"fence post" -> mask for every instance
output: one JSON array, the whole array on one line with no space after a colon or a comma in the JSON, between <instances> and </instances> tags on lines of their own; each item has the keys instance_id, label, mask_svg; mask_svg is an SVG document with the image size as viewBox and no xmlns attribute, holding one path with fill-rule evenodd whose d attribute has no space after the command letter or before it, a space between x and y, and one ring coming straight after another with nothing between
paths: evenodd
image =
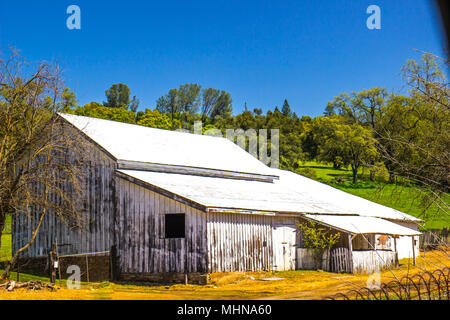
<instances>
[{"instance_id":1,"label":"fence post","mask_svg":"<svg viewBox=\"0 0 450 320\"><path fill-rule=\"evenodd\" d=\"M52 243L52 248L49 253L49 266L50 278L50 282L53 284L55 284L56 280L56 274L55 261L57 261L56 254L56 243Z\"/></svg>"},{"instance_id":2,"label":"fence post","mask_svg":"<svg viewBox=\"0 0 450 320\"><path fill-rule=\"evenodd\" d=\"M349 247L349 269L350 273L353 273L353 253L352 238L352 234L349 233L348 235Z\"/></svg>"},{"instance_id":3,"label":"fence post","mask_svg":"<svg viewBox=\"0 0 450 320\"><path fill-rule=\"evenodd\" d=\"M443 228L442 233L442 238L443 244L444 242L447 246L448 245L450 244L449 237L449 228Z\"/></svg>"},{"instance_id":4,"label":"fence post","mask_svg":"<svg viewBox=\"0 0 450 320\"><path fill-rule=\"evenodd\" d=\"M57 264L59 279L59 284L61 288L61 268L59 256L58 251L57 241L56 243L55 246L55 253Z\"/></svg>"},{"instance_id":5,"label":"fence post","mask_svg":"<svg viewBox=\"0 0 450 320\"><path fill-rule=\"evenodd\" d=\"M399 236L395 235L393 236L394 244L395 260L395 267L398 267L399 265L398 253L397 246L397 237Z\"/></svg>"},{"instance_id":6,"label":"fence post","mask_svg":"<svg viewBox=\"0 0 450 320\"><path fill-rule=\"evenodd\" d=\"M118 260L117 255L117 247L118 246L114 245L111 247L110 256L110 264L111 264L110 268L111 272L111 276L110 277L112 281L117 280L118 280L118 271L117 264Z\"/></svg>"},{"instance_id":7,"label":"fence post","mask_svg":"<svg viewBox=\"0 0 450 320\"><path fill-rule=\"evenodd\" d=\"M20 253L17 259L17 282L20 282Z\"/></svg>"},{"instance_id":8,"label":"fence post","mask_svg":"<svg viewBox=\"0 0 450 320\"><path fill-rule=\"evenodd\" d=\"M85 256L86 258L85 257L86 261L86 270L87 282L89 282L89 270L88 259L88 255Z\"/></svg>"}]
</instances>

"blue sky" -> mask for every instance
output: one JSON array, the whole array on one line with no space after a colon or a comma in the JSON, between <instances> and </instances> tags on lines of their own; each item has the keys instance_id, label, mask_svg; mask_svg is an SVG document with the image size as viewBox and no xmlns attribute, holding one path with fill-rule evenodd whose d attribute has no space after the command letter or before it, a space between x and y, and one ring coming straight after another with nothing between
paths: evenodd
<instances>
[{"instance_id":1,"label":"blue sky","mask_svg":"<svg viewBox=\"0 0 450 320\"><path fill-rule=\"evenodd\" d=\"M286 97L297 114L314 116L322 114L326 103L342 92L356 91L375 86L383 86L390 90L400 90L402 86L399 70L407 59L420 57L413 49L427 51L443 56L443 42L438 17L431 2L418 0L372 1L243 1L226 0L222 1L126 1L43 0L39 1L0 1L0 52L5 54L9 45L19 48L27 59L38 62L44 60L58 63L63 68L66 85L76 92L80 104L96 101L101 102L105 99L104 92L113 83L126 83L141 102L140 108L155 107L155 100L170 89L185 83L197 83L205 87L219 88L232 93L234 113L241 112L245 101L249 108L260 107L265 111L281 105ZM81 30L69 30L66 26L66 9L71 3L81 7ZM369 30L366 26L366 9L371 3L381 7L381 30Z\"/></svg>"}]
</instances>

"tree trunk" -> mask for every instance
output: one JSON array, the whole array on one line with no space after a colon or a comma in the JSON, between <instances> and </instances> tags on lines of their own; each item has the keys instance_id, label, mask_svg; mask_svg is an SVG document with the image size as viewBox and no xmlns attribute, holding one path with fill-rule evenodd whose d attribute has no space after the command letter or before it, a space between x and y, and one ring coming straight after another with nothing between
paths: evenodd
<instances>
[{"instance_id":1,"label":"tree trunk","mask_svg":"<svg viewBox=\"0 0 450 320\"><path fill-rule=\"evenodd\" d=\"M370 176L369 177L370 181L374 181L375 179L375 171L374 170L370 170Z\"/></svg>"},{"instance_id":2,"label":"tree trunk","mask_svg":"<svg viewBox=\"0 0 450 320\"><path fill-rule=\"evenodd\" d=\"M33 233L31 238L27 244L16 252L14 254L12 258L8 263L6 266L4 271L1 277L2 280L6 279L9 275L10 270L11 270L16 262L16 261L21 253L27 249L34 241L36 237L41 225L45 215L46 215L46 208L44 208L42 212L37 225ZM46 197L48 191L46 189Z\"/></svg>"},{"instance_id":3,"label":"tree trunk","mask_svg":"<svg viewBox=\"0 0 450 320\"><path fill-rule=\"evenodd\" d=\"M353 184L356 184L357 180L357 168L352 168Z\"/></svg>"},{"instance_id":4,"label":"tree trunk","mask_svg":"<svg viewBox=\"0 0 450 320\"><path fill-rule=\"evenodd\" d=\"M396 178L394 173L389 171L389 183L395 183Z\"/></svg>"}]
</instances>

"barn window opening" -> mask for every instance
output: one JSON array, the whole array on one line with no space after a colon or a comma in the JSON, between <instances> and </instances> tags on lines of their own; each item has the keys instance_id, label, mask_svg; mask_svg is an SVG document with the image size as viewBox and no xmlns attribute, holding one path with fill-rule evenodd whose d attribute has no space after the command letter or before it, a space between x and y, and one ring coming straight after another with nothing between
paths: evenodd
<instances>
[{"instance_id":1,"label":"barn window opening","mask_svg":"<svg viewBox=\"0 0 450 320\"><path fill-rule=\"evenodd\" d=\"M165 238L184 238L185 236L185 214L166 214L165 217Z\"/></svg>"}]
</instances>

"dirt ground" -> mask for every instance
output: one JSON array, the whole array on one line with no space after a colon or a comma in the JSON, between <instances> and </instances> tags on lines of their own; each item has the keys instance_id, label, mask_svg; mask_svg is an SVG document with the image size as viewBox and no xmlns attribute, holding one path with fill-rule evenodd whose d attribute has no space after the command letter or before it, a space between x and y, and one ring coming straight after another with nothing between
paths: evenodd
<instances>
[{"instance_id":1,"label":"dirt ground","mask_svg":"<svg viewBox=\"0 0 450 320\"><path fill-rule=\"evenodd\" d=\"M8 292L4 289L0 289L0 299L7 299L18 300L22 299L33 300L37 299L62 300L70 299L83 300L97 299L130 300L200 300L207 299L211 300L256 299L322 299L337 293L365 286L374 276L369 274L340 274L317 271L296 270L298 271L274 272L267 272L223 273L211 274L211 284L203 286L191 285L151 285L143 283L113 283L107 282L83 284L79 290L67 289L64 283L56 292L46 291L29 291L22 289L12 292ZM401 260L399 269L392 270L381 271L381 282L386 282L405 275L418 273L427 270L433 270L450 266L450 251L433 250L425 253L421 253L417 260L416 266L412 266L408 259Z\"/></svg>"}]
</instances>

